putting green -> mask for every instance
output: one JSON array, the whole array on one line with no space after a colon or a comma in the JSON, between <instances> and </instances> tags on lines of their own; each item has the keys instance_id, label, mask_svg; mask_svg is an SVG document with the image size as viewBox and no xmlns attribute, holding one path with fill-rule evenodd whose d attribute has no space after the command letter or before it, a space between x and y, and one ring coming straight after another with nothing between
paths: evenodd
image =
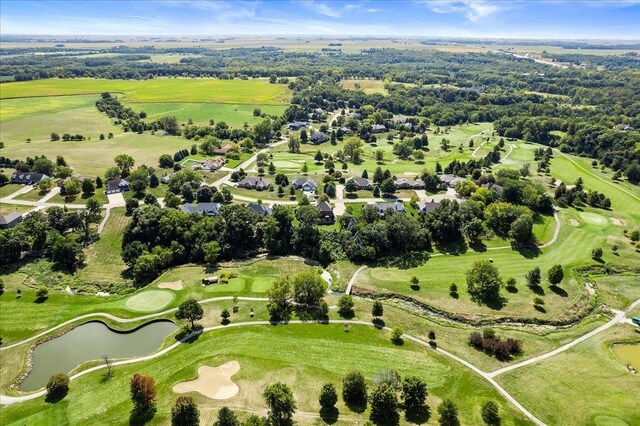
<instances>
[{"instance_id":1,"label":"putting green","mask_svg":"<svg viewBox=\"0 0 640 426\"><path fill-rule=\"evenodd\" d=\"M628 423L621 419L615 417L607 416L598 416L594 418L594 424L598 426L628 426Z\"/></svg>"},{"instance_id":2,"label":"putting green","mask_svg":"<svg viewBox=\"0 0 640 426\"><path fill-rule=\"evenodd\" d=\"M175 297L173 292L162 290L149 290L132 296L126 300L125 307L130 310L142 312L149 312L158 310L170 304Z\"/></svg>"},{"instance_id":3,"label":"putting green","mask_svg":"<svg viewBox=\"0 0 640 426\"><path fill-rule=\"evenodd\" d=\"M592 224L599 225L603 225L607 224L607 220L604 216L594 213L586 212L582 212L581 211L580 216L585 222Z\"/></svg>"}]
</instances>

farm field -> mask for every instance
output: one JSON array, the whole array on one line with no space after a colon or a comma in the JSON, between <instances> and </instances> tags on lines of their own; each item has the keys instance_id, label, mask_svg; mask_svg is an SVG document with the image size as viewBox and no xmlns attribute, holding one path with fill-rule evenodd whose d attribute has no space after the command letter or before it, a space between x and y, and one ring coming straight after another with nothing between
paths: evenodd
<instances>
[{"instance_id":1,"label":"farm field","mask_svg":"<svg viewBox=\"0 0 640 426\"><path fill-rule=\"evenodd\" d=\"M547 360L506 373L495 379L535 415L549 424L631 425L640 422L640 417L635 399L628 396L638 389L640 379L635 375L628 372L626 368L616 357L610 346L617 342L640 342L640 338L630 325L617 325L605 332L577 345L566 352ZM570 399L574 405L569 406L565 403Z\"/></svg>"},{"instance_id":2,"label":"farm field","mask_svg":"<svg viewBox=\"0 0 640 426\"><path fill-rule=\"evenodd\" d=\"M116 80L79 78L77 79L47 79L23 82L11 82L3 84L0 99L22 98L31 97L91 94L99 94L105 92L117 92L123 94L123 103L173 102L214 103L269 105L287 105L289 90L284 84L270 84L264 79L242 80L188 79Z\"/></svg>"},{"instance_id":3,"label":"farm field","mask_svg":"<svg viewBox=\"0 0 640 426\"><path fill-rule=\"evenodd\" d=\"M128 418L130 406L128 393L119 391L126 388L133 372L154 376L158 387L158 409L153 424L168 424L170 407L177 396L171 390L175 384L195 378L197 367L204 365L217 366L233 360L240 362L240 370L231 379L239 385L240 392L230 400L215 401L196 393L191 393L201 411L201 420L208 424L212 423L217 410L224 405L231 407L244 418L250 413L267 414L260 392L269 383L283 381L292 387L298 406L296 421L302 424L314 424L319 408L316 395L322 383L331 381L339 388L343 374L355 369L361 370L370 383L376 374L392 366L402 375L415 374L427 380L430 395L427 402L432 408L432 418L436 417L434 408L442 398L451 398L459 401L460 418L466 424L475 424L481 421L479 407L486 399L493 399L499 403L504 425L524 425L529 423L501 398L494 388L466 368L409 341L402 346L394 346L389 340L389 333L364 326L353 326L347 334L340 325L301 325L291 324L286 326L252 326L241 329L231 329L208 332L197 340L197 344L179 346L172 354L146 363L116 368L114 377L101 385L101 372L92 373L73 382L65 404L45 404L39 399L3 409L3 417L8 425L54 418L57 424L92 424L106 418L111 422L124 423ZM339 402L339 425L366 421L369 413L355 414ZM98 406L98 410L90 412L80 408L87 405Z\"/></svg>"},{"instance_id":4,"label":"farm field","mask_svg":"<svg viewBox=\"0 0 640 426\"><path fill-rule=\"evenodd\" d=\"M153 121L165 116L175 116L179 122L186 122L190 119L197 124L208 124L211 118L216 122L224 122L234 128L242 128L246 122L250 127L261 121L261 117L257 117L253 115L253 111L256 106L259 106L262 113L280 116L287 106L242 104L210 103L187 103L183 102L169 103L159 103L140 103L130 104L137 110L143 110L147 113L147 117L146 121Z\"/></svg>"}]
</instances>

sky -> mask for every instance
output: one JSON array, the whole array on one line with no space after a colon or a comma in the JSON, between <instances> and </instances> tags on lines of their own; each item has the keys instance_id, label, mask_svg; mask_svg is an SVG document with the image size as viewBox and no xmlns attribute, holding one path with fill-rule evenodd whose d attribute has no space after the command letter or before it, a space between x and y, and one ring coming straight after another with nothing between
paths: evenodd
<instances>
[{"instance_id":1,"label":"sky","mask_svg":"<svg viewBox=\"0 0 640 426\"><path fill-rule=\"evenodd\" d=\"M465 1L439 0L376 1L372 0L260 0L254 1L232 0L165 0L161 1L97 0L0 0L0 34L83 35L186 36L261 35L384 36L407 37L470 37L493 38L615 39L640 40L640 0L502 0L469 0Z\"/></svg>"}]
</instances>

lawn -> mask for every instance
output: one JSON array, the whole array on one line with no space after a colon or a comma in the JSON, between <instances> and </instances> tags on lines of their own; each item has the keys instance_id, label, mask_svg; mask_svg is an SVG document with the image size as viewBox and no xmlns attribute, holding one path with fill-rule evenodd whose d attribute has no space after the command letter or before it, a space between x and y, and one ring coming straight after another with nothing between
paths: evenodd
<instances>
[{"instance_id":1,"label":"lawn","mask_svg":"<svg viewBox=\"0 0 640 426\"><path fill-rule=\"evenodd\" d=\"M0 198L3 198L9 196L23 187L23 185L17 184L10 184L12 183L1 186L0 187ZM7 173L8 176L12 173Z\"/></svg>"},{"instance_id":2,"label":"lawn","mask_svg":"<svg viewBox=\"0 0 640 426\"><path fill-rule=\"evenodd\" d=\"M48 191L43 192L38 189L38 187L34 187L34 188L27 192L19 195L13 198L15 200L20 200L37 202L38 201L42 198L47 195Z\"/></svg>"},{"instance_id":3,"label":"lawn","mask_svg":"<svg viewBox=\"0 0 640 426\"><path fill-rule=\"evenodd\" d=\"M12 204L2 203L0 206L0 215L4 215L8 214L12 212L16 212L22 214L34 209L34 207L33 206L29 206Z\"/></svg>"},{"instance_id":4,"label":"lawn","mask_svg":"<svg viewBox=\"0 0 640 426\"><path fill-rule=\"evenodd\" d=\"M146 80L116 80L80 78L76 79L46 79L21 82L3 83L0 98L4 99L43 96L79 95L84 94L99 94L105 92L116 92L123 93L123 101L129 103L162 102L185 102L272 105L286 105L290 92L286 85L278 84L270 84L264 79L242 80L194 79L173 78Z\"/></svg>"},{"instance_id":5,"label":"lawn","mask_svg":"<svg viewBox=\"0 0 640 426\"><path fill-rule=\"evenodd\" d=\"M101 383L101 372L92 373L73 382L68 396L58 404L46 404L40 399L2 409L4 424L11 425L55 420L58 425L70 424L79 425L101 423L126 424L131 406L129 400L128 383L132 374L138 372L154 377L158 388L158 409L153 423L161 425L169 424L170 407L178 396L171 391L175 384L195 378L197 368L203 365L216 366L234 360L240 363L240 371L232 377L241 390L233 399L220 401L212 400L196 393L190 393L201 410L201 421L211 425L219 408L225 405L235 409L243 419L251 413L266 414L266 408L261 396L262 388L276 381L283 381L292 387L298 406L298 424L317 424L319 406L317 396L322 383L333 382L340 391L340 383L344 374L355 369L362 371L371 386L373 378L378 372L392 368L402 375L415 374L427 380L430 395L428 401L434 421L437 416L435 408L443 398L451 398L458 403L462 424L481 424L480 405L489 398L497 401L500 407L504 425L530 424L486 382L465 368L425 348L409 342L397 347L390 342L388 333L363 326L353 326L347 334L340 325L291 325L284 326L257 326L240 329L228 329L207 333L192 344L180 346L168 355L145 363L115 368L115 377ZM364 423L369 413L357 414L338 402L340 424Z\"/></svg>"},{"instance_id":6,"label":"lawn","mask_svg":"<svg viewBox=\"0 0 640 426\"><path fill-rule=\"evenodd\" d=\"M616 357L611 348L612 344L619 342L640 342L640 338L631 325L617 325L605 332L595 336L563 353L546 360L506 373L496 378L514 397L536 416L548 424L588 424L600 426L611 425L627 425L640 424L640 413L637 406L637 399L633 396L638 390L640 382L637 376L628 372L626 368Z\"/></svg>"},{"instance_id":7,"label":"lawn","mask_svg":"<svg viewBox=\"0 0 640 426\"><path fill-rule=\"evenodd\" d=\"M75 197L64 197L58 193L47 201L53 203L62 203L80 205L85 205L91 198L103 204L108 204L108 199L104 192L104 187L102 188L97 188L94 194L86 198L83 194L81 194Z\"/></svg>"}]
</instances>

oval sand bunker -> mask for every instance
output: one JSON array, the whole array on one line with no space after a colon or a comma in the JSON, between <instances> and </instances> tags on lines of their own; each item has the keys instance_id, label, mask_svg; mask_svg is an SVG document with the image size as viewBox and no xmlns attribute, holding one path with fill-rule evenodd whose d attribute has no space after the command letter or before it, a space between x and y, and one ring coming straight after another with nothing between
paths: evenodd
<instances>
[{"instance_id":1,"label":"oval sand bunker","mask_svg":"<svg viewBox=\"0 0 640 426\"><path fill-rule=\"evenodd\" d=\"M239 387L230 378L239 371L241 365L236 361L231 361L217 367L204 366L198 367L198 378L191 381L179 383L173 387L173 391L177 393L197 392L209 398L213 399L222 400L231 398L239 392Z\"/></svg>"}]
</instances>

